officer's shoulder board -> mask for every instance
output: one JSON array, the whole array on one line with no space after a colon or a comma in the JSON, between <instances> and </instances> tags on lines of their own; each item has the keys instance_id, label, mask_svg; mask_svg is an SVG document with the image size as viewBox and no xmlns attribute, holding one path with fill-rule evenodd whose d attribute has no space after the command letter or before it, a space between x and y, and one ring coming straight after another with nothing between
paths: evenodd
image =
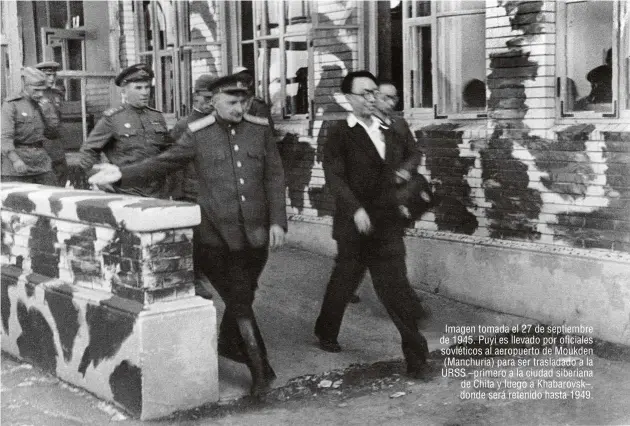
<instances>
[{"instance_id":1,"label":"officer's shoulder board","mask_svg":"<svg viewBox=\"0 0 630 426\"><path fill-rule=\"evenodd\" d=\"M188 124L188 129L193 133L198 131L215 123L216 119L214 115L211 114L194 121Z\"/></svg>"},{"instance_id":2,"label":"officer's shoulder board","mask_svg":"<svg viewBox=\"0 0 630 426\"><path fill-rule=\"evenodd\" d=\"M163 112L159 110L151 107L150 106L146 106L146 109L156 112L160 113L160 114Z\"/></svg>"},{"instance_id":3,"label":"officer's shoulder board","mask_svg":"<svg viewBox=\"0 0 630 426\"><path fill-rule=\"evenodd\" d=\"M7 96L9 97L5 98L5 102L7 102L16 101L21 99L24 97L20 94L14 94L16 95Z\"/></svg>"},{"instance_id":4,"label":"officer's shoulder board","mask_svg":"<svg viewBox=\"0 0 630 426\"><path fill-rule=\"evenodd\" d=\"M269 125L269 121L266 117L261 117L253 116L249 114L244 114L243 118L247 121L255 124L264 125Z\"/></svg>"},{"instance_id":5,"label":"officer's shoulder board","mask_svg":"<svg viewBox=\"0 0 630 426\"><path fill-rule=\"evenodd\" d=\"M109 117L114 115L124 110L124 106L121 105L121 106L110 108L103 112L103 116Z\"/></svg>"}]
</instances>

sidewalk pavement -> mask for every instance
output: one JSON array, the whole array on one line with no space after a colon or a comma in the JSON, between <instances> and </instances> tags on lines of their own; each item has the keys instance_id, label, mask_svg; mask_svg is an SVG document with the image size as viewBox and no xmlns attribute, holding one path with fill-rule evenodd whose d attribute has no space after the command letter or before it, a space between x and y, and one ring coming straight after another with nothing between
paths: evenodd
<instances>
[{"instance_id":1,"label":"sidewalk pavement","mask_svg":"<svg viewBox=\"0 0 630 426\"><path fill-rule=\"evenodd\" d=\"M313 329L333 264L332 258L290 247L271 253L261 280L254 307L269 353L270 361L278 376L273 386L278 388L294 377L346 368L352 364L382 361L402 358L399 334L377 299L368 275L360 287L361 303L349 305L344 320L339 338L342 353L327 353L318 348ZM116 409L86 393L63 383L26 365L2 356L2 424L43 425L101 424L99 419L106 423L110 420L121 420L126 417ZM518 324L523 319L478 308L433 295L422 294L433 312L433 317L423 330L428 342L430 351L446 346L439 343L445 325ZM220 402L224 403L248 394L250 383L250 375L247 366L219 357ZM219 321L223 312L223 303L217 297L216 302Z\"/></svg>"}]
</instances>

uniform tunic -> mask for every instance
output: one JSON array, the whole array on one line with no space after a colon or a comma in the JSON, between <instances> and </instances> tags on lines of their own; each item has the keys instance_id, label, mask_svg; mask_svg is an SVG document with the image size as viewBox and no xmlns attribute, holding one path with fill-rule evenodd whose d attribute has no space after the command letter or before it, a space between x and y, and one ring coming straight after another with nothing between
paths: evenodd
<instances>
[{"instance_id":1,"label":"uniform tunic","mask_svg":"<svg viewBox=\"0 0 630 426\"><path fill-rule=\"evenodd\" d=\"M136 108L126 104L125 105L107 110L94 128L81 148L82 157L81 164L85 171L91 169L93 165L100 162L100 153L104 153L111 163L120 167L140 162L148 158L154 157L159 154L172 144L172 140L169 136L164 118L161 112L151 108ZM164 184L164 179L145 181L142 185L120 185L113 188L117 192L148 197L158 197L162 195Z\"/></svg>"},{"instance_id":2,"label":"uniform tunic","mask_svg":"<svg viewBox=\"0 0 630 426\"><path fill-rule=\"evenodd\" d=\"M22 93L17 96L9 98L2 104L1 125L2 176L10 176L14 177L25 176L33 176L51 172L51 159L43 147L45 139L45 122L40 108L38 104ZM19 173L14 170L13 163L9 158L11 152L16 153L29 169L24 173Z\"/></svg>"},{"instance_id":3,"label":"uniform tunic","mask_svg":"<svg viewBox=\"0 0 630 426\"><path fill-rule=\"evenodd\" d=\"M284 174L279 154L270 129L265 120L247 115L241 123L231 124L211 115L189 124L187 131L180 137L175 146L157 157L141 163L121 168L123 185L132 184L140 180L166 174L183 167L192 159L198 172L199 190L197 201L201 208L201 223L198 228L200 243L216 247L228 246L230 250L241 250L248 245L252 247L263 247L267 245L270 224L276 224L286 229L287 223L286 215Z\"/></svg>"},{"instance_id":4,"label":"uniform tunic","mask_svg":"<svg viewBox=\"0 0 630 426\"><path fill-rule=\"evenodd\" d=\"M196 202L197 196L199 191L197 186L199 186L196 172L194 162L190 162L185 169L175 174L175 178L177 181L177 194L174 198L192 202ZM189 124L208 115L201 112L195 109L194 108L190 115L178 121L171 130L170 133L171 138L176 141L182 136L187 129Z\"/></svg>"}]
</instances>

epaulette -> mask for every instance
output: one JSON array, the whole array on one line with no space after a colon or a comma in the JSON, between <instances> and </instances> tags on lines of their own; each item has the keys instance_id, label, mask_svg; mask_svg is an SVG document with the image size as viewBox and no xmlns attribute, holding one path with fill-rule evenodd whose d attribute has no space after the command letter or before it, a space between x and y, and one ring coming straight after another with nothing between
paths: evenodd
<instances>
[{"instance_id":1,"label":"epaulette","mask_svg":"<svg viewBox=\"0 0 630 426\"><path fill-rule=\"evenodd\" d=\"M115 114L124 110L124 106L123 105L119 105L121 106L110 108L103 112L103 116L105 116L109 117Z\"/></svg>"},{"instance_id":2,"label":"epaulette","mask_svg":"<svg viewBox=\"0 0 630 426\"><path fill-rule=\"evenodd\" d=\"M10 96L4 99L6 100L4 101L8 102L18 100L23 98L24 97L20 94L17 94L15 95Z\"/></svg>"},{"instance_id":3,"label":"epaulette","mask_svg":"<svg viewBox=\"0 0 630 426\"><path fill-rule=\"evenodd\" d=\"M162 111L156 109L149 106L146 106L146 108L150 110L155 112L162 113Z\"/></svg>"},{"instance_id":4,"label":"epaulette","mask_svg":"<svg viewBox=\"0 0 630 426\"><path fill-rule=\"evenodd\" d=\"M198 131L215 123L216 119L214 115L211 114L194 121L188 124L188 129L193 133Z\"/></svg>"},{"instance_id":5,"label":"epaulette","mask_svg":"<svg viewBox=\"0 0 630 426\"><path fill-rule=\"evenodd\" d=\"M246 113L243 117L246 121L256 124L263 125L269 125L269 121L267 118L261 117L252 116L252 115Z\"/></svg>"}]
</instances>

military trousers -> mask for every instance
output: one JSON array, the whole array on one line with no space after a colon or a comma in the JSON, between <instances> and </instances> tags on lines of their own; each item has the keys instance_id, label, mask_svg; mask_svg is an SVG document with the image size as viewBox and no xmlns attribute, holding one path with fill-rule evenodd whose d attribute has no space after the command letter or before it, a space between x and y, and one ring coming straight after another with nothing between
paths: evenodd
<instances>
[{"instance_id":1,"label":"military trousers","mask_svg":"<svg viewBox=\"0 0 630 426\"><path fill-rule=\"evenodd\" d=\"M425 315L417 297L408 280L405 259L405 249L402 236L394 236L384 239L371 238L368 236L352 242L337 241L338 254L326 291L315 327L315 333L321 338L333 341L337 340L345 310L360 283L366 269L370 272L376 294L401 335L403 355L408 362L425 361L428 354L427 340L418 330L416 321Z\"/></svg>"},{"instance_id":2,"label":"military trousers","mask_svg":"<svg viewBox=\"0 0 630 426\"><path fill-rule=\"evenodd\" d=\"M226 308L221 322L219 334L219 343L224 343L237 348L241 347L242 341L236 318L243 317L254 319L253 305L259 277L263 270L268 257L268 247L255 248L251 247L236 251L230 250L227 246L217 247L198 243L194 248L195 264L208 279L225 303ZM266 353L261 337L260 339L261 350Z\"/></svg>"}]
</instances>

